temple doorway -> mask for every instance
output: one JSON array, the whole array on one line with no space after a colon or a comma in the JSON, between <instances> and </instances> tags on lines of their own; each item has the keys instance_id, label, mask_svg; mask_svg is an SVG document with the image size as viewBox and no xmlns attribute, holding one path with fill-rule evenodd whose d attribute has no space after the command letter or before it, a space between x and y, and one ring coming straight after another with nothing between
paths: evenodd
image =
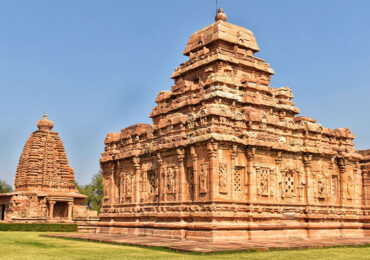
<instances>
[{"instance_id":1,"label":"temple doorway","mask_svg":"<svg viewBox=\"0 0 370 260\"><path fill-rule=\"evenodd\" d=\"M56 218L67 218L68 216L68 204L67 202L57 201L54 206L54 210L53 217Z\"/></svg>"},{"instance_id":2,"label":"temple doorway","mask_svg":"<svg viewBox=\"0 0 370 260\"><path fill-rule=\"evenodd\" d=\"M1 205L0 208L1 206L0 210L1 208L1 220L4 220L5 218L5 208L6 206L5 205Z\"/></svg>"}]
</instances>

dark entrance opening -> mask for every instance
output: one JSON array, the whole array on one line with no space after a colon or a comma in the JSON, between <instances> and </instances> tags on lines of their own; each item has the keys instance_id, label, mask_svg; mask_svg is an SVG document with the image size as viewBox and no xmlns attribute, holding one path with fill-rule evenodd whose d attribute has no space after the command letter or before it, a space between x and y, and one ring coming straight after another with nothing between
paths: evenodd
<instances>
[{"instance_id":1,"label":"dark entrance opening","mask_svg":"<svg viewBox=\"0 0 370 260\"><path fill-rule=\"evenodd\" d=\"M1 220L4 220L5 218L5 208L6 206L5 205L1 205Z\"/></svg>"},{"instance_id":2,"label":"dark entrance opening","mask_svg":"<svg viewBox=\"0 0 370 260\"><path fill-rule=\"evenodd\" d=\"M68 216L68 203L66 202L57 201L54 206L54 218L67 218Z\"/></svg>"}]
</instances>

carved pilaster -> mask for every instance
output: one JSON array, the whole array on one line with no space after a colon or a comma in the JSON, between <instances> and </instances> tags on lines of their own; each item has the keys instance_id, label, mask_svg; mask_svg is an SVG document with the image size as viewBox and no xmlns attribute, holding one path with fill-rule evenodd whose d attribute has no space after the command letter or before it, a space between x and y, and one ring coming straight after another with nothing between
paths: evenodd
<instances>
[{"instance_id":1,"label":"carved pilaster","mask_svg":"<svg viewBox=\"0 0 370 260\"><path fill-rule=\"evenodd\" d=\"M339 175L340 189L340 205L343 206L346 198L345 190L346 180L347 161L347 159L345 158L338 158Z\"/></svg>"},{"instance_id":2,"label":"carved pilaster","mask_svg":"<svg viewBox=\"0 0 370 260\"><path fill-rule=\"evenodd\" d=\"M218 144L213 142L212 143L208 143L207 147L210 164L209 167L209 176L208 180L209 194L209 199L212 200L214 199L215 192L218 192L218 185L217 185L219 182L217 174L217 166Z\"/></svg>"},{"instance_id":3,"label":"carved pilaster","mask_svg":"<svg viewBox=\"0 0 370 260\"><path fill-rule=\"evenodd\" d=\"M231 194L232 198L234 197L235 193L233 190L233 186L235 185L234 181L234 176L236 169L236 160L238 156L238 146L234 144L232 147L231 154L230 152L231 160L231 171L230 175L231 184L233 185L229 185L229 193Z\"/></svg>"},{"instance_id":4,"label":"carved pilaster","mask_svg":"<svg viewBox=\"0 0 370 260\"><path fill-rule=\"evenodd\" d=\"M256 199L256 184L257 186L256 178L256 174L253 168L253 165L256 152L256 148L254 147L248 147L246 150L247 163L248 183L248 201L251 202L255 201Z\"/></svg>"},{"instance_id":5,"label":"carved pilaster","mask_svg":"<svg viewBox=\"0 0 370 260\"><path fill-rule=\"evenodd\" d=\"M277 151L275 162L276 164L276 201L281 201L282 195L282 189L283 177L281 173L282 156L282 152L281 151Z\"/></svg>"},{"instance_id":6,"label":"carved pilaster","mask_svg":"<svg viewBox=\"0 0 370 260\"><path fill-rule=\"evenodd\" d=\"M136 203L140 203L141 200L140 195L140 177L141 171L140 158L136 157L133 157L133 166L135 170L134 177L134 187L133 202Z\"/></svg>"},{"instance_id":7,"label":"carved pilaster","mask_svg":"<svg viewBox=\"0 0 370 260\"><path fill-rule=\"evenodd\" d=\"M194 178L194 200L197 201L199 197L199 176L197 155L195 151L195 147L191 146L193 147L190 147L190 154L192 161L193 170Z\"/></svg>"},{"instance_id":8,"label":"carved pilaster","mask_svg":"<svg viewBox=\"0 0 370 260\"><path fill-rule=\"evenodd\" d=\"M355 184L354 189L355 187L354 197L356 202L354 203L357 205L361 205L362 201L361 200L363 196L362 185L362 180L361 167L359 162L357 161L355 162L354 163L354 172Z\"/></svg>"},{"instance_id":9,"label":"carved pilaster","mask_svg":"<svg viewBox=\"0 0 370 260\"><path fill-rule=\"evenodd\" d=\"M105 179L106 185L104 191L105 189L105 195L106 201L110 204L116 203L114 201L114 176L115 166L113 163L109 163L103 168L105 168L104 172L106 173L105 176L106 176Z\"/></svg>"},{"instance_id":10,"label":"carved pilaster","mask_svg":"<svg viewBox=\"0 0 370 260\"><path fill-rule=\"evenodd\" d=\"M303 161L305 172L306 179L305 182L305 202L308 206L309 205L313 202L313 196L314 198L313 191L313 186L314 179L309 177L311 176L312 154L303 154Z\"/></svg>"},{"instance_id":11,"label":"carved pilaster","mask_svg":"<svg viewBox=\"0 0 370 260\"><path fill-rule=\"evenodd\" d=\"M159 201L163 201L164 199L164 197L163 197L165 193L164 180L162 170L163 172L163 160L160 153L157 153L156 158L158 167L157 168L157 174L159 181L159 188L158 186L159 192Z\"/></svg>"},{"instance_id":12,"label":"carved pilaster","mask_svg":"<svg viewBox=\"0 0 370 260\"><path fill-rule=\"evenodd\" d=\"M177 165L175 165L173 169L174 173L174 181L170 181L171 185L170 190L172 191L170 191L173 195L174 196L176 201L181 201L182 195L180 190L181 188L180 181L181 183L181 176L179 172L179 166ZM170 178L172 178L171 176L170 174Z\"/></svg>"},{"instance_id":13,"label":"carved pilaster","mask_svg":"<svg viewBox=\"0 0 370 260\"><path fill-rule=\"evenodd\" d=\"M186 177L184 163L185 154L185 150L182 148L177 148L176 153L177 151L178 169L178 177L179 195L179 199L180 201L184 201L184 199L188 197L188 189L186 189Z\"/></svg>"}]
</instances>

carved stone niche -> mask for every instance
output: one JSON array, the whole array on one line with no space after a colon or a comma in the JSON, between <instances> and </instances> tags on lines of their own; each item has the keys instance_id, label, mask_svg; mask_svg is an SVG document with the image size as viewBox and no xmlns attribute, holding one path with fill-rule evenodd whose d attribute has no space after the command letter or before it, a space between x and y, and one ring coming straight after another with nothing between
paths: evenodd
<instances>
[{"instance_id":1,"label":"carved stone niche","mask_svg":"<svg viewBox=\"0 0 370 260\"><path fill-rule=\"evenodd\" d=\"M110 197L109 191L111 190L111 181L110 177L105 177L103 178L104 194L104 201L109 201Z\"/></svg>"},{"instance_id":2,"label":"carved stone niche","mask_svg":"<svg viewBox=\"0 0 370 260\"><path fill-rule=\"evenodd\" d=\"M228 188L228 171L227 164L224 163L220 163L219 166L219 192L223 194L227 194Z\"/></svg>"},{"instance_id":3,"label":"carved stone niche","mask_svg":"<svg viewBox=\"0 0 370 260\"><path fill-rule=\"evenodd\" d=\"M131 172L127 172L123 174L124 182L124 196L127 198L131 198L133 193L133 174Z\"/></svg>"},{"instance_id":4,"label":"carved stone niche","mask_svg":"<svg viewBox=\"0 0 370 260\"><path fill-rule=\"evenodd\" d=\"M187 181L189 193L192 199L193 199L194 194L195 190L194 176L194 172L193 167L187 167L186 170Z\"/></svg>"},{"instance_id":5,"label":"carved stone niche","mask_svg":"<svg viewBox=\"0 0 370 260\"><path fill-rule=\"evenodd\" d=\"M268 167L262 166L254 166L256 174L257 180L257 193L259 196L263 196L267 197L270 195L271 183L271 177L274 171L274 170Z\"/></svg>"},{"instance_id":6,"label":"carved stone niche","mask_svg":"<svg viewBox=\"0 0 370 260\"><path fill-rule=\"evenodd\" d=\"M330 195L332 199L336 202L338 197L338 177L337 175L333 175L331 176L330 191Z\"/></svg>"},{"instance_id":7,"label":"carved stone niche","mask_svg":"<svg viewBox=\"0 0 370 260\"><path fill-rule=\"evenodd\" d=\"M175 193L176 185L176 175L175 168L173 167L168 167L167 170L167 187L166 187L168 195L169 194L173 194Z\"/></svg>"},{"instance_id":8,"label":"carved stone niche","mask_svg":"<svg viewBox=\"0 0 370 260\"><path fill-rule=\"evenodd\" d=\"M149 200L154 201L155 201L158 199L159 191L159 179L157 175L155 170L150 170L148 171L147 172L148 190Z\"/></svg>"},{"instance_id":9,"label":"carved stone niche","mask_svg":"<svg viewBox=\"0 0 370 260\"><path fill-rule=\"evenodd\" d=\"M327 196L327 191L326 187L327 187L326 179L324 175L320 173L321 174L317 174L317 181L316 179L317 185L316 184L317 189L317 193L318 197L320 200L324 200Z\"/></svg>"},{"instance_id":10,"label":"carved stone niche","mask_svg":"<svg viewBox=\"0 0 370 260\"><path fill-rule=\"evenodd\" d=\"M348 200L352 200L354 197L355 183L355 179L352 174L348 174L346 177L345 182L345 195L347 199Z\"/></svg>"},{"instance_id":11,"label":"carved stone niche","mask_svg":"<svg viewBox=\"0 0 370 260\"><path fill-rule=\"evenodd\" d=\"M208 164L201 164L200 166L199 183L199 192L200 194L204 194L208 192Z\"/></svg>"}]
</instances>

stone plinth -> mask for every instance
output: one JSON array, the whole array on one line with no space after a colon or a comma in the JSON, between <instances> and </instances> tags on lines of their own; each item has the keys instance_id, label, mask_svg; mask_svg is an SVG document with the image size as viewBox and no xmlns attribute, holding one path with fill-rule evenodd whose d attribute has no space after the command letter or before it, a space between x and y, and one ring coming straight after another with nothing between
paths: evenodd
<instances>
[{"instance_id":1,"label":"stone plinth","mask_svg":"<svg viewBox=\"0 0 370 260\"><path fill-rule=\"evenodd\" d=\"M101 159L101 167L103 171L104 197L98 231L104 233L184 239L206 241L245 240L263 240L274 238L364 237L362 176L359 162L362 157L356 150L353 143L354 135L348 128L328 129L307 116L297 116L301 111L294 105L292 92L289 87L275 88L269 85L271 77L274 73L269 64L254 55L260 50L252 31L226 22L226 17L221 10L215 22L192 35L186 45L184 53L189 59L178 67L172 75L174 83L170 91L161 91L155 100L157 104L150 115L154 124L138 124L107 135L105 142L106 147Z\"/></svg>"}]
</instances>

